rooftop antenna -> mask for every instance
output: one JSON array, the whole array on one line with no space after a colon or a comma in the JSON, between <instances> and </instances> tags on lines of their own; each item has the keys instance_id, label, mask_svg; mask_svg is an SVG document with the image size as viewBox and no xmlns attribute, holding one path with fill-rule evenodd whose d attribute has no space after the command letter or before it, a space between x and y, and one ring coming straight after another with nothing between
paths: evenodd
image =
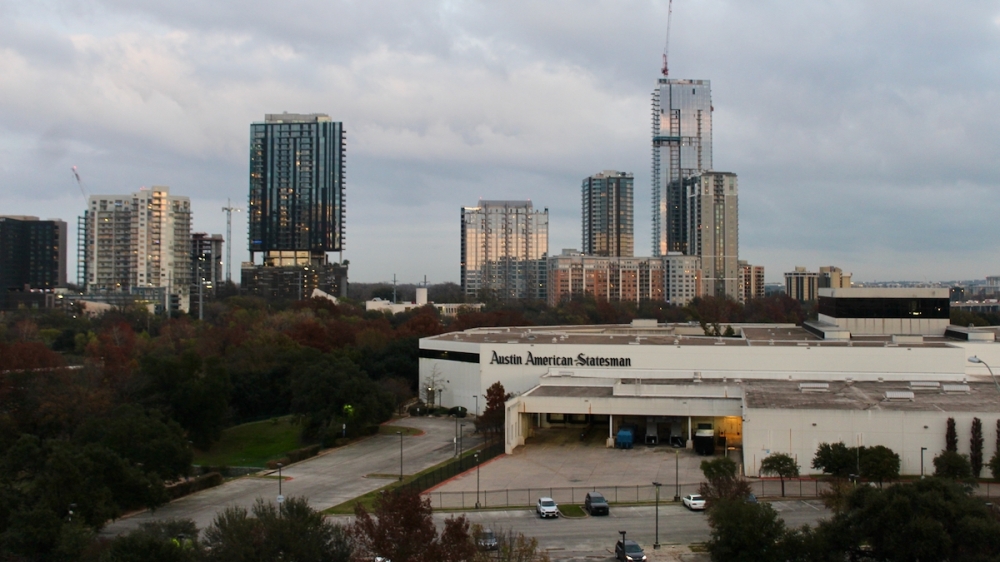
<instances>
[{"instance_id":1,"label":"rooftop antenna","mask_svg":"<svg viewBox=\"0 0 1000 562\"><path fill-rule=\"evenodd\" d=\"M242 209L238 207L232 207L230 199L227 198L227 206L223 207L221 210L227 214L226 256L226 275L227 283L231 283L231 250L232 246L231 239L231 222L232 212L238 212Z\"/></svg>"},{"instance_id":2,"label":"rooftop antenna","mask_svg":"<svg viewBox=\"0 0 1000 562\"><path fill-rule=\"evenodd\" d=\"M662 61L662 67L661 72L664 77L668 77L668 54L669 46L670 26L670 22L672 11L672 0L668 0L668 8L667 27L666 38Z\"/></svg>"}]
</instances>

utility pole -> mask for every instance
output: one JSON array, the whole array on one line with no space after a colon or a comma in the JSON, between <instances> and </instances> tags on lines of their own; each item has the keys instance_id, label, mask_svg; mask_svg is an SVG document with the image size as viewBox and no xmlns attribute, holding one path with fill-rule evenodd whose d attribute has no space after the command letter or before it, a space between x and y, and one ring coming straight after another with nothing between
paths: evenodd
<instances>
[{"instance_id":1,"label":"utility pole","mask_svg":"<svg viewBox=\"0 0 1000 562\"><path fill-rule=\"evenodd\" d=\"M232 212L238 212L242 209L238 207L232 207L230 199L227 198L227 205L221 209L227 214L227 233L225 242L226 244L226 276L227 282L231 282L231 251L232 245L231 222Z\"/></svg>"}]
</instances>

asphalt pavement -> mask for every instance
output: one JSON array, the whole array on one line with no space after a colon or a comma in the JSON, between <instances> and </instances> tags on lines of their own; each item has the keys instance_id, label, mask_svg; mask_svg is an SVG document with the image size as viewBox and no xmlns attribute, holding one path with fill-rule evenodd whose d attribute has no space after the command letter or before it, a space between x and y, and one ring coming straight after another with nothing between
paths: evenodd
<instances>
[{"instance_id":1,"label":"asphalt pavement","mask_svg":"<svg viewBox=\"0 0 1000 562\"><path fill-rule=\"evenodd\" d=\"M286 497L308 497L311 506L321 511L382 487L391 482L400 471L400 437L396 435L376 435L289 466L282 470L281 493ZM145 522L174 518L192 519L201 530L211 524L218 512L229 506L251 507L259 497L274 502L280 492L277 471L264 473L232 480L220 486L178 499L153 511L143 511L112 522L101 533L105 535L117 535L135 528ZM402 436L403 475L413 474L454 457L455 422L448 418L405 418L391 423L424 430L423 436ZM472 431L471 424L466 424L463 445L470 448L481 441Z\"/></svg>"}]
</instances>

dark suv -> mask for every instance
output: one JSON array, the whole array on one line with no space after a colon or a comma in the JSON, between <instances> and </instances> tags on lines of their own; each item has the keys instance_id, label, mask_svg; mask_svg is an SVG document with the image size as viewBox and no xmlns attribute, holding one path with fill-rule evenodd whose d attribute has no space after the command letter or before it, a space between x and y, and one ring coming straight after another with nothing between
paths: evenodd
<instances>
[{"instance_id":1,"label":"dark suv","mask_svg":"<svg viewBox=\"0 0 1000 562\"><path fill-rule=\"evenodd\" d=\"M615 556L618 561L623 562L645 562L647 558L642 549L634 540L627 540L623 541L619 540L616 544L615 551Z\"/></svg>"},{"instance_id":2,"label":"dark suv","mask_svg":"<svg viewBox=\"0 0 1000 562\"><path fill-rule=\"evenodd\" d=\"M601 493L597 492L589 492L586 496L584 504L584 509L591 515L609 515L609 505Z\"/></svg>"}]
</instances>

